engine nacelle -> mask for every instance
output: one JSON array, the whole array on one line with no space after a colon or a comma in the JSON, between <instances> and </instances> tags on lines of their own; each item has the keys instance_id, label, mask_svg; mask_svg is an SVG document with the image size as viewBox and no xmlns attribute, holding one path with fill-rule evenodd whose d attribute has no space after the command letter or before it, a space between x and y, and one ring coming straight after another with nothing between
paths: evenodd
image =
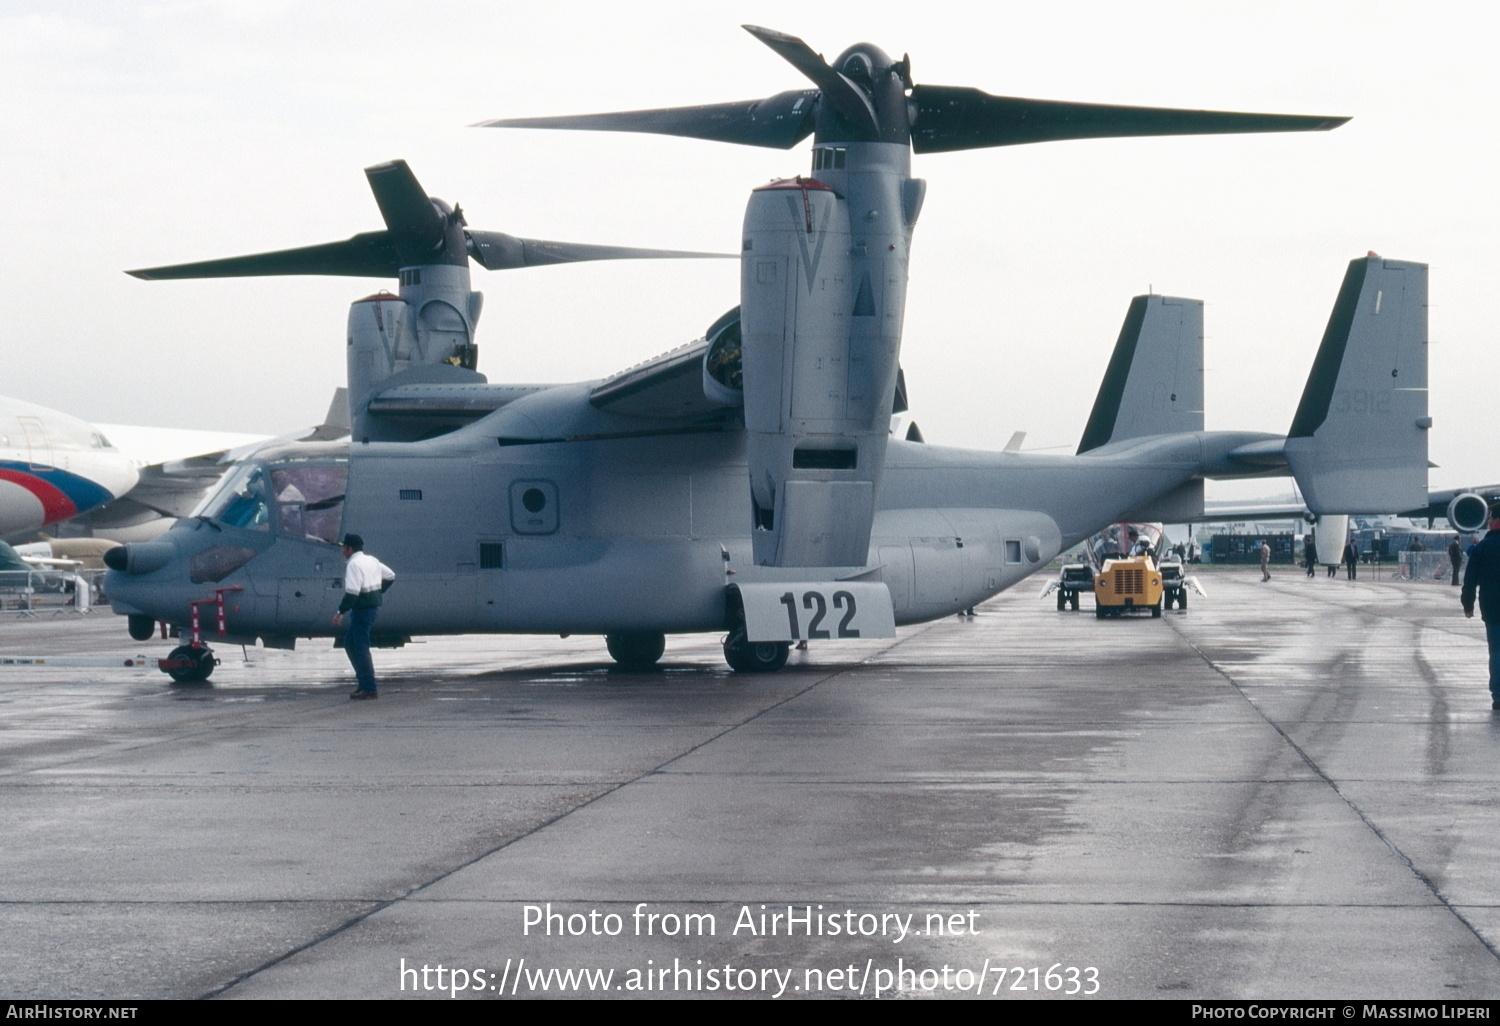
<instances>
[{"instance_id":1,"label":"engine nacelle","mask_svg":"<svg viewBox=\"0 0 1500 1026\"><path fill-rule=\"evenodd\" d=\"M858 566L866 562L878 479L883 466L896 373L904 266L890 257L895 244L875 245L887 237L864 227L852 233L850 201L822 182L797 178L756 189L747 208L742 261L741 310L744 403L755 561L765 566Z\"/></svg>"},{"instance_id":2,"label":"engine nacelle","mask_svg":"<svg viewBox=\"0 0 1500 1026\"><path fill-rule=\"evenodd\" d=\"M1475 533L1485 529L1490 519L1488 502L1481 496L1475 493L1467 492L1455 496L1448 505L1446 515L1449 525L1456 531L1463 533Z\"/></svg>"},{"instance_id":3,"label":"engine nacelle","mask_svg":"<svg viewBox=\"0 0 1500 1026\"><path fill-rule=\"evenodd\" d=\"M1343 555L1349 539L1349 515L1323 515L1318 519L1315 531L1317 558L1319 565L1337 565L1343 561Z\"/></svg>"}]
</instances>

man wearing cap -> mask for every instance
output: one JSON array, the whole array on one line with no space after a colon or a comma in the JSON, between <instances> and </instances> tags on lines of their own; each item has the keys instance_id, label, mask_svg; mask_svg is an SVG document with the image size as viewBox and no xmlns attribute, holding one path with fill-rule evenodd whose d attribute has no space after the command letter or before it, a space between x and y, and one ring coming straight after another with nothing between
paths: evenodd
<instances>
[{"instance_id":1,"label":"man wearing cap","mask_svg":"<svg viewBox=\"0 0 1500 1026\"><path fill-rule=\"evenodd\" d=\"M349 613L349 622L345 631L344 648L357 677L358 687L350 695L351 699L375 699L378 694L370 650L372 630L384 592L389 589L395 578L394 572L372 556L365 553L362 536L347 533L343 540L343 555L346 560L345 593L332 624L342 626L345 613Z\"/></svg>"},{"instance_id":2,"label":"man wearing cap","mask_svg":"<svg viewBox=\"0 0 1500 1026\"><path fill-rule=\"evenodd\" d=\"M1492 710L1500 710L1500 502L1490 507L1489 532L1470 552L1468 565L1465 569L1461 600L1466 617L1473 618L1477 590L1479 607L1485 626L1489 652L1489 684L1492 697Z\"/></svg>"}]
</instances>

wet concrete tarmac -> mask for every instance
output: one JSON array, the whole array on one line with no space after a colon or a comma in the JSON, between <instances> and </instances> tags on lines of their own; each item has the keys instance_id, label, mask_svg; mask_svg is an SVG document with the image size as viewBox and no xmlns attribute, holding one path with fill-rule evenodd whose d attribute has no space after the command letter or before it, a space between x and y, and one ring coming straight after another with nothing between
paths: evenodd
<instances>
[{"instance_id":1,"label":"wet concrete tarmac","mask_svg":"<svg viewBox=\"0 0 1500 1026\"><path fill-rule=\"evenodd\" d=\"M158 671L123 667L126 656L165 654L164 643L130 643L118 617L0 619L0 656L65 654L100 665L0 667L0 937L0 992L12 997L431 997L559 994L1035 996L1470 999L1500 997L1500 863L1493 845L1500 720L1488 707L1483 627L1458 613L1456 590L1439 585L1312 579L1289 569L1265 585L1254 570L1210 576L1188 613L1113 622L1055 610L1032 583L980 607L978 616L901 630L898 640L813 647L774 677L729 674L713 637L672 637L659 673L614 672L598 638L444 638L377 655L383 697L350 703L347 663L322 643L294 653L223 649L212 687L170 687Z\"/></svg>"}]
</instances>

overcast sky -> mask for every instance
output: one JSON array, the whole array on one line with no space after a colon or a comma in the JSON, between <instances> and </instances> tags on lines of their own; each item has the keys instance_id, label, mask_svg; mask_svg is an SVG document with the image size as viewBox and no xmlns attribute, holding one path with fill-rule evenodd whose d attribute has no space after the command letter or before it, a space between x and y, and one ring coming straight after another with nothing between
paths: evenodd
<instances>
[{"instance_id":1,"label":"overcast sky","mask_svg":"<svg viewBox=\"0 0 1500 1026\"><path fill-rule=\"evenodd\" d=\"M999 449L1014 430L1028 431L1027 448L1076 445L1130 297L1148 290L1206 300L1207 426L1285 432L1348 261L1367 252L1430 263L1433 487L1500 481L1500 445L1491 400L1500 384L1488 256L1500 231L1495 189L1500 9L1488 3L1192 3L952 4L393 2L90 2L0 1L0 265L4 272L0 391L96 421L273 433L318 420L343 376L347 303L392 283L339 277L140 283L122 270L329 241L382 226L361 168L405 157L429 193L462 204L472 227L541 238L736 252L747 191L768 179L808 171L808 144L782 151L625 134L505 131L465 127L482 119L755 99L808 83L738 25L750 21L800 36L830 59L856 40L911 54L915 81L1051 99L1353 116L1334 133L1070 142L915 157L914 173L930 183L913 250L903 356L915 416L930 442ZM479 329L480 369L493 381L562 381L603 376L694 338L738 300L736 262L609 263L474 275L487 300Z\"/></svg>"}]
</instances>

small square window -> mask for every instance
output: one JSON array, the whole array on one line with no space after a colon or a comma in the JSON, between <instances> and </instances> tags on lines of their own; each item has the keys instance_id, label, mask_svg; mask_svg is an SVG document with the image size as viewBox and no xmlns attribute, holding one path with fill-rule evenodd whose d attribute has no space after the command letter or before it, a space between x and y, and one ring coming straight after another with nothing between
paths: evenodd
<instances>
[{"instance_id":1,"label":"small square window","mask_svg":"<svg viewBox=\"0 0 1500 1026\"><path fill-rule=\"evenodd\" d=\"M1012 563L1019 564L1021 561L1021 544L1019 540L1005 540L1006 558L1007 563Z\"/></svg>"}]
</instances>

